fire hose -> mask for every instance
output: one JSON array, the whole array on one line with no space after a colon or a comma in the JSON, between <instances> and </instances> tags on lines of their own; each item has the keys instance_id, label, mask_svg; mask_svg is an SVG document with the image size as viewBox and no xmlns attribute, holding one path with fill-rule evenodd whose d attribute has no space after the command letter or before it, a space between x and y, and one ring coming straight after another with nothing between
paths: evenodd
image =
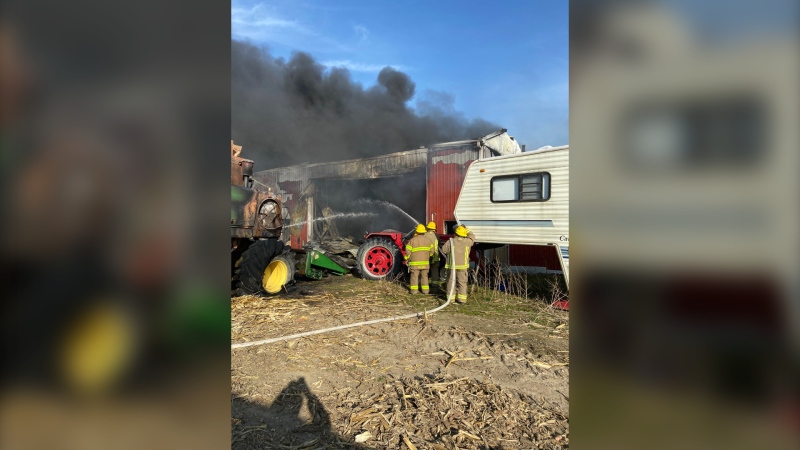
<instances>
[{"instance_id":1,"label":"fire hose","mask_svg":"<svg viewBox=\"0 0 800 450\"><path fill-rule=\"evenodd\" d=\"M232 350L240 348L269 344L287 340L310 336L330 332L357 327L412 318L423 317L441 310L450 304L456 286L455 265L453 262L452 237L450 241L451 250L449 255L450 261L451 271L448 283L450 285L447 295L447 299L445 303L433 309L404 315L366 321L343 325L300 333L255 341L234 344L230 345Z\"/></svg>"}]
</instances>

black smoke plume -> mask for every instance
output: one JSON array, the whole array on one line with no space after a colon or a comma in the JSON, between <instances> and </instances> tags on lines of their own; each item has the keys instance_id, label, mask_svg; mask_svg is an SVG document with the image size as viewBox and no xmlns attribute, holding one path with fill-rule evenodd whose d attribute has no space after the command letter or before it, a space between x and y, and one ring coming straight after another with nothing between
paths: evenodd
<instances>
[{"instance_id":1,"label":"black smoke plume","mask_svg":"<svg viewBox=\"0 0 800 450\"><path fill-rule=\"evenodd\" d=\"M407 74L386 66L378 75L376 85L366 88L351 79L349 71L343 68L327 69L307 53L297 52L288 60L272 57L268 50L247 43L232 41L232 139L244 147L244 156L256 161L256 171L306 162L322 162L379 155L447 141L477 138L502 127L481 119L468 120L452 108L453 96L445 93L431 92L417 104L417 112L407 104L415 95L416 85Z\"/></svg>"}]
</instances>

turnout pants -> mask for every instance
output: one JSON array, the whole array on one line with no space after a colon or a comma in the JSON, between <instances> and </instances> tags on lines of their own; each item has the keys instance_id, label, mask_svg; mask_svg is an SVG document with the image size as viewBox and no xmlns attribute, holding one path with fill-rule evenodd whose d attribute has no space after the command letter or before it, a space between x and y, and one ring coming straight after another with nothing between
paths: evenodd
<instances>
[{"instance_id":1,"label":"turnout pants","mask_svg":"<svg viewBox=\"0 0 800 450\"><path fill-rule=\"evenodd\" d=\"M429 267L421 267L417 266L410 269L410 289L411 293L415 293L420 291L425 294L429 294L428 275Z\"/></svg>"},{"instance_id":2,"label":"turnout pants","mask_svg":"<svg viewBox=\"0 0 800 450\"><path fill-rule=\"evenodd\" d=\"M448 283L448 288L447 293L450 294L454 284L456 284L456 288L453 295L447 298L450 300L454 300L459 303L466 302L467 298L468 269L457 269L455 272L455 277L450 276Z\"/></svg>"},{"instance_id":3,"label":"turnout pants","mask_svg":"<svg viewBox=\"0 0 800 450\"><path fill-rule=\"evenodd\" d=\"M432 258L430 262L429 269L429 280L438 282L440 281L439 270L439 258L434 259Z\"/></svg>"}]
</instances>

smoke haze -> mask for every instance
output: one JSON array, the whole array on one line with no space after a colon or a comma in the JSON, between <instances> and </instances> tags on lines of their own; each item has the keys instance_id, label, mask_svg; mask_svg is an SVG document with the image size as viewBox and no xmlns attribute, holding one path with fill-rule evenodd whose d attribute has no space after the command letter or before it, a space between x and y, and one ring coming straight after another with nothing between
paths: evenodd
<instances>
[{"instance_id":1,"label":"smoke haze","mask_svg":"<svg viewBox=\"0 0 800 450\"><path fill-rule=\"evenodd\" d=\"M407 74L386 66L377 76L377 84L366 88L351 79L349 71L343 68L326 68L307 53L297 51L288 61L273 57L267 50L247 43L232 41L232 91L232 139L244 147L243 156L256 161L256 171L306 162L319 162L375 156L441 142L480 137L502 127L482 119L468 120L453 109L453 95L427 91L416 112L407 104L416 94L416 85Z\"/></svg>"}]
</instances>

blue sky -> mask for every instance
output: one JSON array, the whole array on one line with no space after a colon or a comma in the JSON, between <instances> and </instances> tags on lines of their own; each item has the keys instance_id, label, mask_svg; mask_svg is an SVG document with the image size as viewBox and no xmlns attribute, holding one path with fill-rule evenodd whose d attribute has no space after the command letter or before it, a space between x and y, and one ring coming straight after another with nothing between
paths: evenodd
<instances>
[{"instance_id":1,"label":"blue sky","mask_svg":"<svg viewBox=\"0 0 800 450\"><path fill-rule=\"evenodd\" d=\"M545 145L568 144L568 1L562 0L502 1L495 4L484 1L391 1L341 0L335 1L307 0L232 0L232 38L267 46L274 56L288 58L293 51L305 51L327 66L343 66L349 68L353 79L367 86L375 85L378 72L385 66L391 66L407 73L416 84L416 94L410 104L427 99L446 103L452 101L452 108L470 118L481 117L504 127L530 150Z\"/></svg>"}]
</instances>

